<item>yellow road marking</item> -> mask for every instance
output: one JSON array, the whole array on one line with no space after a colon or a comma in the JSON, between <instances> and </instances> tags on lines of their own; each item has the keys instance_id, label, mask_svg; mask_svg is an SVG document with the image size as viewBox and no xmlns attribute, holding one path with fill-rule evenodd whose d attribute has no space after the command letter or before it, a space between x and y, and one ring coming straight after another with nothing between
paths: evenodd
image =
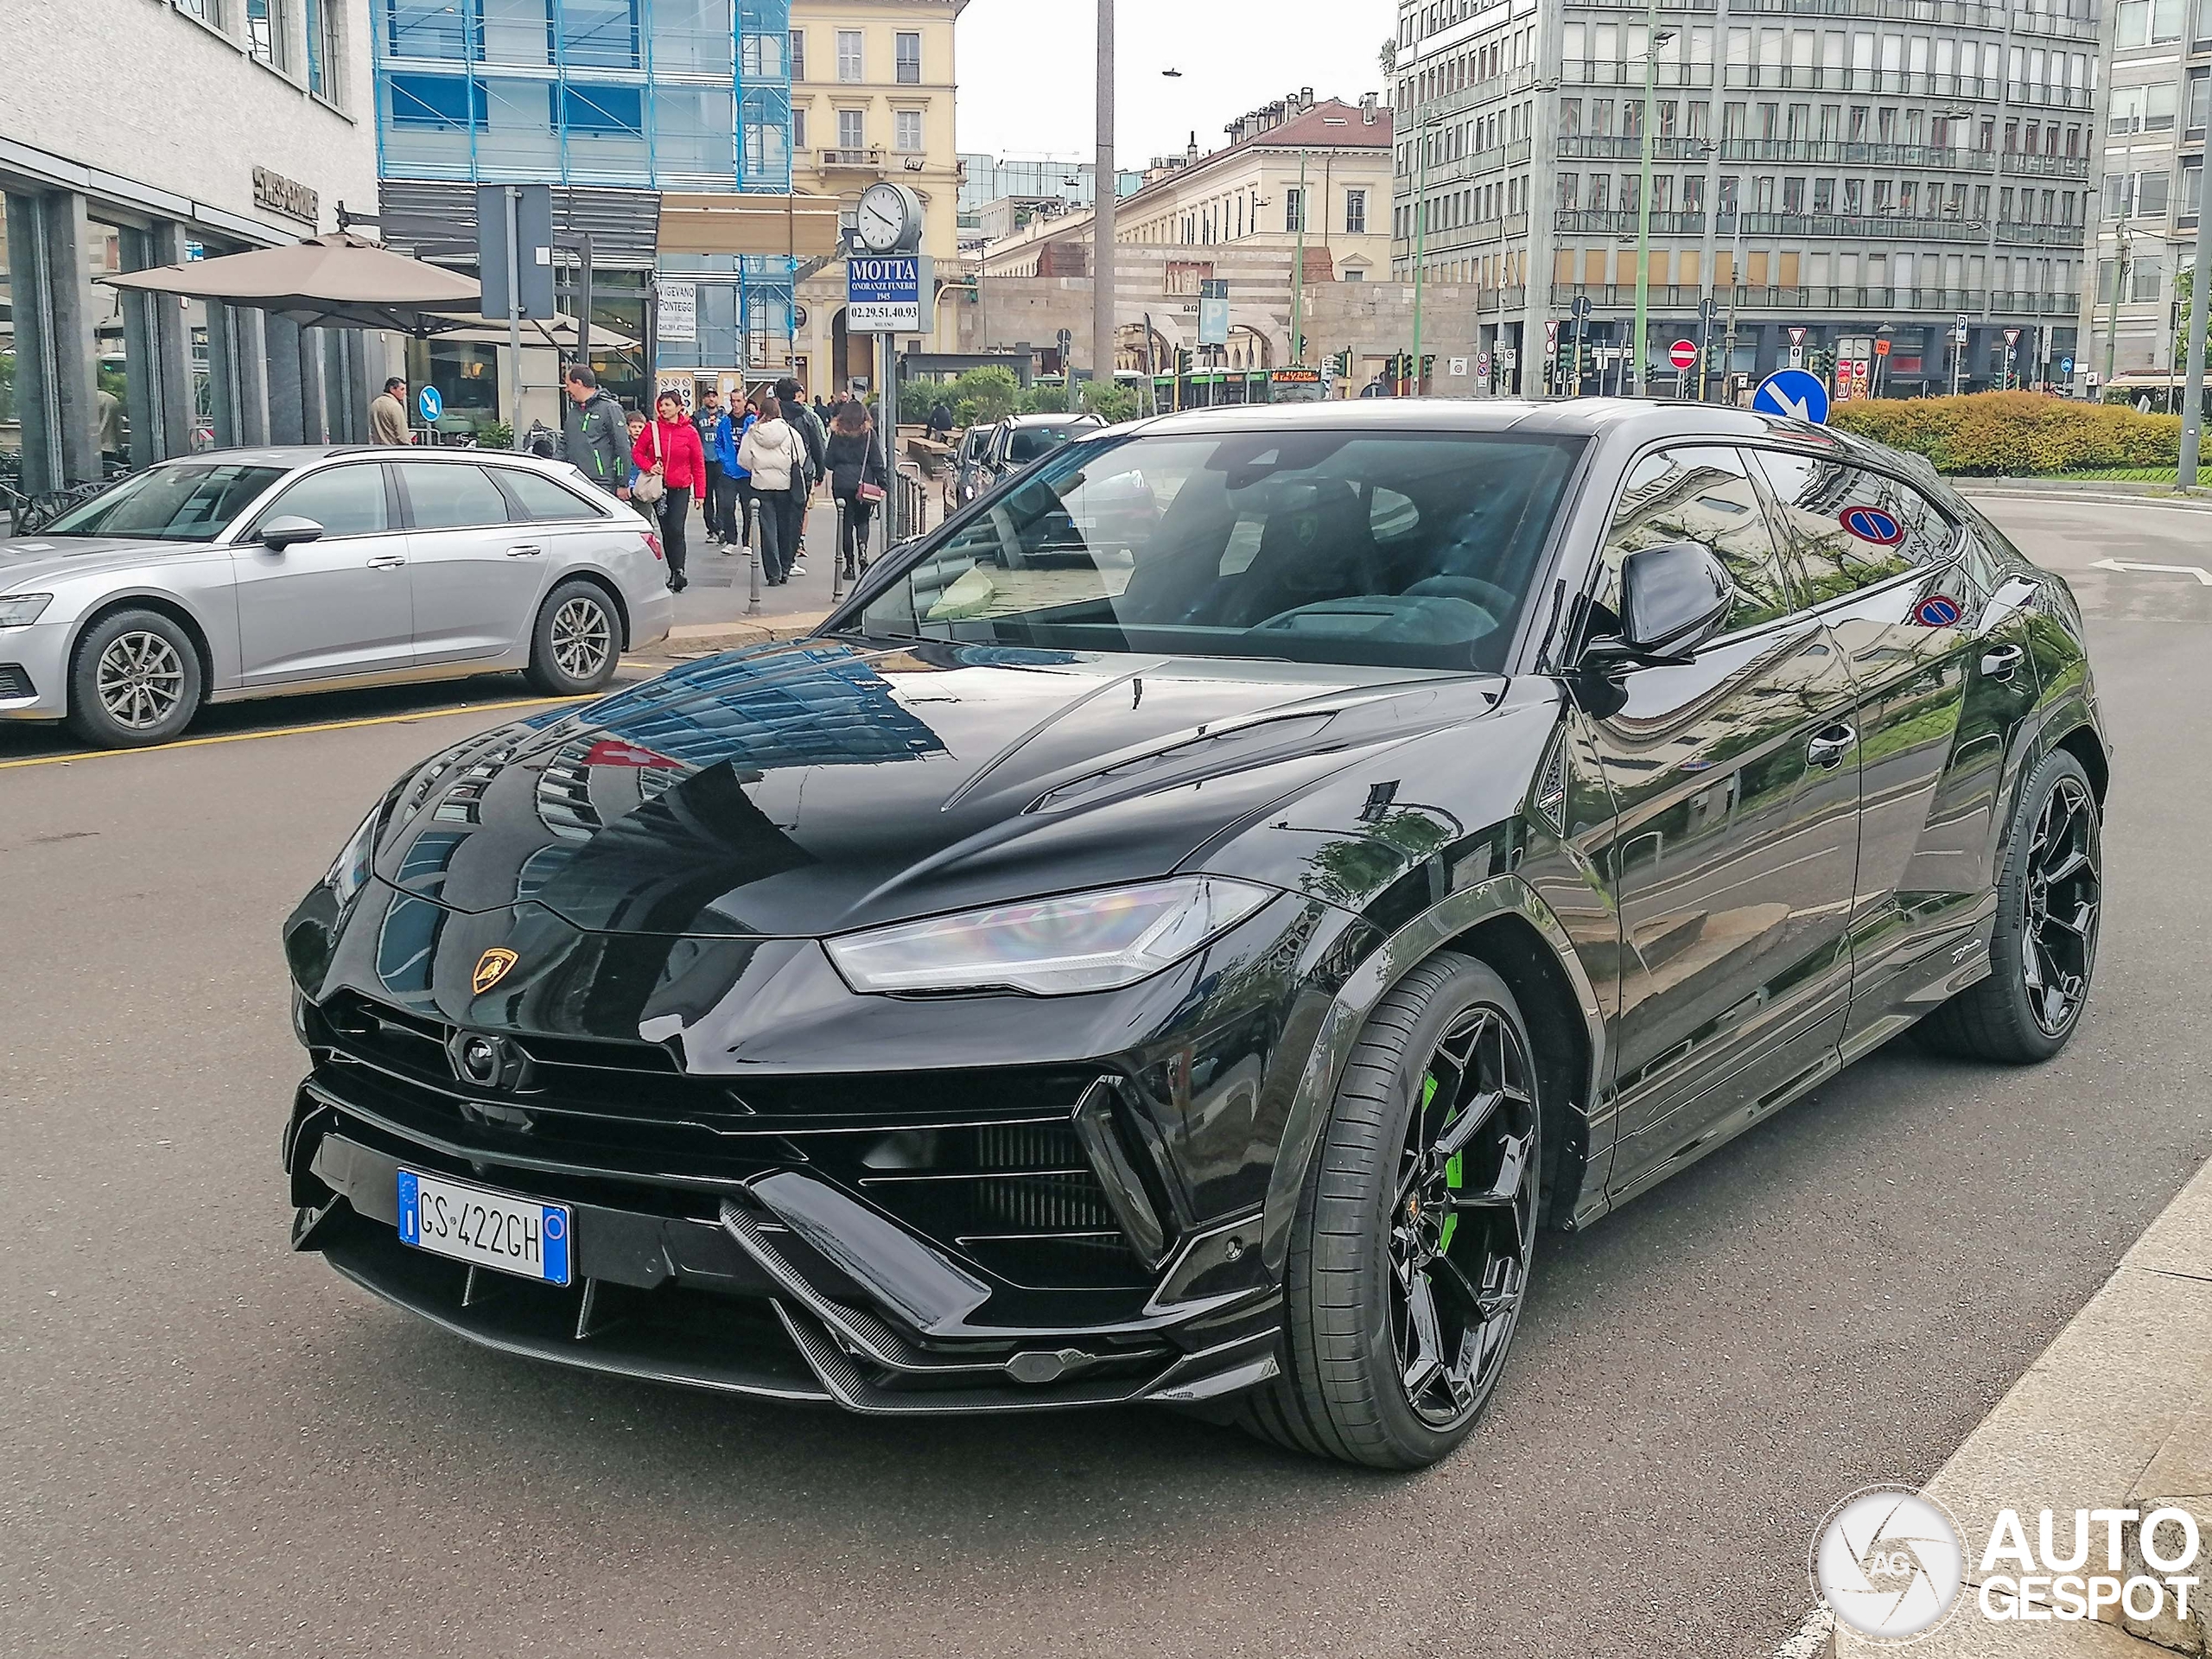
<instances>
[{"instance_id":1,"label":"yellow road marking","mask_svg":"<svg viewBox=\"0 0 2212 1659\"><path fill-rule=\"evenodd\" d=\"M393 715L204 736L140 748L98 749L0 761L0 770L43 766L118 756L154 754L178 749L294 735L386 725L467 713L486 712L588 701L604 692L561 699L538 697L422 709Z\"/></svg>"}]
</instances>

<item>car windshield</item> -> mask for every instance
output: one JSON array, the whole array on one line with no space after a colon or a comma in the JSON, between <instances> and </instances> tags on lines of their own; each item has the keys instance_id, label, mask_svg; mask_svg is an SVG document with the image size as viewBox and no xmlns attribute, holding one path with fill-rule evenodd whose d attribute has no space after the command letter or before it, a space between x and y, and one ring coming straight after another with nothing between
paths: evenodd
<instances>
[{"instance_id":1,"label":"car windshield","mask_svg":"<svg viewBox=\"0 0 2212 1659\"><path fill-rule=\"evenodd\" d=\"M861 628L870 634L1051 648L1265 658L1463 670L1500 669L1582 441L1498 434L1295 430L1099 439L1064 448L944 534L863 612Z\"/></svg>"},{"instance_id":2,"label":"car windshield","mask_svg":"<svg viewBox=\"0 0 2212 1659\"><path fill-rule=\"evenodd\" d=\"M1036 460L1066 444L1082 429L1051 427L1016 428L1009 435L1007 457L1013 462L1026 462Z\"/></svg>"},{"instance_id":3,"label":"car windshield","mask_svg":"<svg viewBox=\"0 0 2212 1659\"><path fill-rule=\"evenodd\" d=\"M39 533L45 537L111 537L204 542L220 535L269 488L286 475L286 467L226 462L193 462L162 467L131 476L61 516Z\"/></svg>"}]
</instances>

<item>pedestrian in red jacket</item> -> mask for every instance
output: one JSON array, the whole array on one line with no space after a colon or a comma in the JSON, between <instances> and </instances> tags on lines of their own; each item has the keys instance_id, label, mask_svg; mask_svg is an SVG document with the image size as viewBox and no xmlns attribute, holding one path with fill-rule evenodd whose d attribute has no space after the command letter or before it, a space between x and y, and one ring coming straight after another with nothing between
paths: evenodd
<instances>
[{"instance_id":1,"label":"pedestrian in red jacket","mask_svg":"<svg viewBox=\"0 0 2212 1659\"><path fill-rule=\"evenodd\" d=\"M656 418L639 435L633 448L633 461L643 474L658 475L664 486L654 508L659 522L671 591L681 593L685 588L686 530L690 503L706 483L705 457L695 428L685 415L680 396L667 391L656 400Z\"/></svg>"}]
</instances>

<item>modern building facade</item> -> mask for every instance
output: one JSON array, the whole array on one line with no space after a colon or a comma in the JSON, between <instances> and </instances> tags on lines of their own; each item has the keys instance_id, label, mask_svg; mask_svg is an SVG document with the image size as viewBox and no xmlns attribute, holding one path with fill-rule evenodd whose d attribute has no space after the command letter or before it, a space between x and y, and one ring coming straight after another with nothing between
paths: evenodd
<instances>
[{"instance_id":1,"label":"modern building facade","mask_svg":"<svg viewBox=\"0 0 2212 1659\"><path fill-rule=\"evenodd\" d=\"M1094 162L1054 160L1048 157L995 157L982 152L960 152L958 158L962 170L957 208L964 226L969 215L980 213L987 204L1004 199L1058 199L1075 207L1090 207L1096 200L1096 169ZM1141 187L1144 175L1137 169L1116 169L1117 196L1126 196Z\"/></svg>"},{"instance_id":2,"label":"modern building facade","mask_svg":"<svg viewBox=\"0 0 2212 1659\"><path fill-rule=\"evenodd\" d=\"M440 262L474 263L476 185L520 181L555 186L556 289L564 312L579 309L583 238L591 238L593 323L639 346L594 352L594 365L628 402L649 397L646 342L659 369L737 369L753 358L784 355L792 335L794 262L783 257L663 252L658 231L662 195L789 191L791 178L788 0L362 0L373 8L377 131L385 240ZM451 419L487 419L506 405L498 381L503 347L432 342L414 347L416 377L440 385ZM523 413L557 419L557 364L550 353L528 353L522 368ZM655 280L683 284L693 302L690 331L658 327L647 302Z\"/></svg>"},{"instance_id":3,"label":"modern building facade","mask_svg":"<svg viewBox=\"0 0 2212 1659\"><path fill-rule=\"evenodd\" d=\"M2103 130L2095 284L2084 294L2082 337L2087 345L2078 377L2159 395L2185 374L2185 336L2177 340L2178 278L2193 267L2212 73L2212 0L2118 0L2107 40L2107 79L2110 90Z\"/></svg>"},{"instance_id":4,"label":"modern building facade","mask_svg":"<svg viewBox=\"0 0 2212 1659\"><path fill-rule=\"evenodd\" d=\"M862 190L880 180L905 184L920 198L925 219L920 251L936 260L940 281L956 277L960 165L955 135L955 23L969 0L791 0L791 129L793 185L803 193L837 199L849 225ZM831 260L801 283L797 373L815 390L878 376L874 335L849 335L844 325L844 270ZM900 342L937 350L951 334L940 315L936 331Z\"/></svg>"},{"instance_id":5,"label":"modern building facade","mask_svg":"<svg viewBox=\"0 0 2212 1659\"><path fill-rule=\"evenodd\" d=\"M1646 358L1652 391L1698 390L1666 365L1669 341L1702 342L1711 385L1838 350L1879 363L1872 386L1891 394L2049 382L2073 352L2084 276L2098 130L2100 0L1667 0L1653 29L1646 9L1562 0L1401 0L1395 69L1400 127L1393 219L1392 269L1405 277L1478 282L1491 315L1483 336L1497 391L1569 388L1577 301L1586 302L1582 385L1595 390L1601 351L1627 345L1634 312L1647 70L1653 83Z\"/></svg>"},{"instance_id":6,"label":"modern building facade","mask_svg":"<svg viewBox=\"0 0 2212 1659\"><path fill-rule=\"evenodd\" d=\"M365 207L375 197L375 170L365 0L9 0L0 6L0 57L11 66L0 112L0 511L15 500L215 445L365 436L369 362L360 334L299 327L256 310L122 294L95 281L101 275L286 243L331 227L340 200Z\"/></svg>"}]
</instances>

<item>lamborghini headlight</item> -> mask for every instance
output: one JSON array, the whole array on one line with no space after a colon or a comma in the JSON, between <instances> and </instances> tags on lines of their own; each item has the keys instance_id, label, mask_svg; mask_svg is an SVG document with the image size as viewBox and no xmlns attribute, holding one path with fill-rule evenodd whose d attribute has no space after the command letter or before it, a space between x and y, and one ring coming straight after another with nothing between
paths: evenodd
<instances>
[{"instance_id":1,"label":"lamborghini headlight","mask_svg":"<svg viewBox=\"0 0 2212 1659\"><path fill-rule=\"evenodd\" d=\"M367 880L373 863L376 833L382 809L381 803L366 816L327 872L323 881L343 907Z\"/></svg>"},{"instance_id":2,"label":"lamborghini headlight","mask_svg":"<svg viewBox=\"0 0 2212 1659\"><path fill-rule=\"evenodd\" d=\"M889 925L826 940L824 948L851 988L864 993L1012 990L1046 996L1114 989L1136 982L1182 960L1249 916L1275 896L1274 890L1224 877L1198 875L1001 906Z\"/></svg>"}]
</instances>

